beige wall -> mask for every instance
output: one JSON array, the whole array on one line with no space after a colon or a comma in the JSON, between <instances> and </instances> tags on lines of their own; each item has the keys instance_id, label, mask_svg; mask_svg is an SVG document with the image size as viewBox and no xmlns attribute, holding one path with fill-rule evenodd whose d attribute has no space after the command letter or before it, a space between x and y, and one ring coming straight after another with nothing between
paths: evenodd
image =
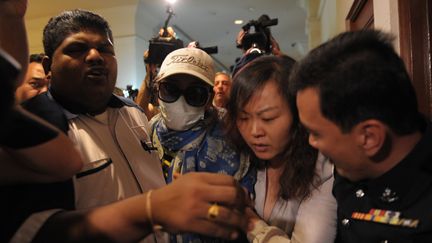
<instances>
[{"instance_id":1,"label":"beige wall","mask_svg":"<svg viewBox=\"0 0 432 243\"><path fill-rule=\"evenodd\" d=\"M375 29L379 29L388 32L392 33L396 38L394 42L395 47L398 53L400 49L399 42L399 23L398 18L399 20L398 9L398 1L394 0L374 0L374 21Z\"/></svg>"},{"instance_id":2,"label":"beige wall","mask_svg":"<svg viewBox=\"0 0 432 243\"><path fill-rule=\"evenodd\" d=\"M345 20L351 7L355 0L306 0L308 5L307 4L308 17L307 22L309 37L309 47L311 49L335 36L336 35L346 30L346 24ZM399 34L398 11L397 0L374 0L374 14L375 28L390 32L396 36L395 46L398 51L399 49L398 38Z\"/></svg>"},{"instance_id":3,"label":"beige wall","mask_svg":"<svg viewBox=\"0 0 432 243\"><path fill-rule=\"evenodd\" d=\"M337 18L337 1L335 0L321 0L320 4L320 8L321 26L322 30L321 31L321 40L322 42L326 41L330 39L338 33L341 31L337 29L338 25Z\"/></svg>"},{"instance_id":4,"label":"beige wall","mask_svg":"<svg viewBox=\"0 0 432 243\"><path fill-rule=\"evenodd\" d=\"M308 0L308 9L307 7L308 15L307 24L308 28L309 38L309 46L311 49L324 42L330 39L339 33L345 31L345 19L354 0Z\"/></svg>"}]
</instances>

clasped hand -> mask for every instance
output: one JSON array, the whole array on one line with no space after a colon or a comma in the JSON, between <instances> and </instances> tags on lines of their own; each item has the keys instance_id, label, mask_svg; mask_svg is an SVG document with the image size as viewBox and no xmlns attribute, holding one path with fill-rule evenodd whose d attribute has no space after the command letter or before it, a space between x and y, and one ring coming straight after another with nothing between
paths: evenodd
<instances>
[{"instance_id":1,"label":"clasped hand","mask_svg":"<svg viewBox=\"0 0 432 243\"><path fill-rule=\"evenodd\" d=\"M247 193L232 176L218 174L199 172L201 173L189 173L181 176L172 183L160 190L154 191L152 203L153 207L153 215L155 223L161 225L166 231L174 233L189 232L201 234L227 239L236 239L241 231L247 232L248 219L245 214L245 208L253 205Z\"/></svg>"}]
</instances>

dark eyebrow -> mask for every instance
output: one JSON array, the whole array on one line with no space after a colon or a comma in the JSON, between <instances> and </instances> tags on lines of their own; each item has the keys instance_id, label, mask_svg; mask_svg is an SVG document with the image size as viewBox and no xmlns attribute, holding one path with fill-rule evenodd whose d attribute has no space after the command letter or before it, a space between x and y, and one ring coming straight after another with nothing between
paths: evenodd
<instances>
[{"instance_id":1,"label":"dark eyebrow","mask_svg":"<svg viewBox=\"0 0 432 243\"><path fill-rule=\"evenodd\" d=\"M258 115L260 115L265 112L271 111L277 109L277 107L275 106L271 107L264 108L264 109L257 112Z\"/></svg>"}]
</instances>

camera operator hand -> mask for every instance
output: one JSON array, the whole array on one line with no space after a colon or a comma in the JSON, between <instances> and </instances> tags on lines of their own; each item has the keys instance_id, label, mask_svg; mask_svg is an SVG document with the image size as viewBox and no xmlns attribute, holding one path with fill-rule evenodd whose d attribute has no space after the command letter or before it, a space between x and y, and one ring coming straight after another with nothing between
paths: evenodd
<instances>
[{"instance_id":1,"label":"camera operator hand","mask_svg":"<svg viewBox=\"0 0 432 243\"><path fill-rule=\"evenodd\" d=\"M170 26L169 25L166 29L166 33L165 34L165 30L164 28L160 28L159 32L159 36L162 37L172 38L176 38L176 33L175 33L173 28Z\"/></svg>"},{"instance_id":2,"label":"camera operator hand","mask_svg":"<svg viewBox=\"0 0 432 243\"><path fill-rule=\"evenodd\" d=\"M152 79L156 76L157 72L157 63L151 63L145 62L146 75L143 81L139 90L135 101L144 111L149 121L155 114L159 113L157 106L153 105L151 102L154 95L154 85ZM148 50L144 52L144 60L147 60L149 54ZM156 101L157 103L157 98Z\"/></svg>"},{"instance_id":3,"label":"camera operator hand","mask_svg":"<svg viewBox=\"0 0 432 243\"><path fill-rule=\"evenodd\" d=\"M242 29L241 29L238 34L236 38L236 43L237 47L241 46L242 44L243 37L245 36L246 32Z\"/></svg>"},{"instance_id":4,"label":"camera operator hand","mask_svg":"<svg viewBox=\"0 0 432 243\"><path fill-rule=\"evenodd\" d=\"M284 55L280 49L279 45L275 38L272 36L270 36L271 46L272 54L276 56L280 56Z\"/></svg>"}]
</instances>

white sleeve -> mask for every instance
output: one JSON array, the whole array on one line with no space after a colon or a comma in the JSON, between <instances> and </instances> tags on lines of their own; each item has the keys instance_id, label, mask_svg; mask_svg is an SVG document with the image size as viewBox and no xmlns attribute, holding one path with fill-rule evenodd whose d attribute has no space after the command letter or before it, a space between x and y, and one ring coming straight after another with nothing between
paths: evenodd
<instances>
[{"instance_id":1,"label":"white sleeve","mask_svg":"<svg viewBox=\"0 0 432 243\"><path fill-rule=\"evenodd\" d=\"M256 221L253 229L247 233L247 237L249 241L249 242L256 243L289 243L291 242L289 238L284 231L278 228L279 227L271 226L267 225L263 220Z\"/></svg>"},{"instance_id":2,"label":"white sleeve","mask_svg":"<svg viewBox=\"0 0 432 243\"><path fill-rule=\"evenodd\" d=\"M321 243L334 242L336 236L337 212L337 204L335 199L332 194L333 181L335 180L331 177L313 191L311 196L301 203L297 214L296 221L291 239L292 242L313 243Z\"/></svg>"},{"instance_id":3,"label":"white sleeve","mask_svg":"<svg viewBox=\"0 0 432 243\"><path fill-rule=\"evenodd\" d=\"M60 211L62 211L62 209L53 209L45 211L44 211L32 214L32 215L28 217L15 233L13 237L11 238L10 243L27 243L32 242L33 239L37 233L49 217L50 217Z\"/></svg>"},{"instance_id":4,"label":"white sleeve","mask_svg":"<svg viewBox=\"0 0 432 243\"><path fill-rule=\"evenodd\" d=\"M300 204L294 228L291 238L291 240L284 231L274 226L270 226L261 220L255 223L255 226L253 230L247 233L247 235L249 242L258 243L329 243L334 242L336 235L336 230L337 216L336 212L337 208L337 204L335 199L332 194L333 181L334 181L333 177L329 177L318 189L313 190L312 195Z\"/></svg>"}]
</instances>

